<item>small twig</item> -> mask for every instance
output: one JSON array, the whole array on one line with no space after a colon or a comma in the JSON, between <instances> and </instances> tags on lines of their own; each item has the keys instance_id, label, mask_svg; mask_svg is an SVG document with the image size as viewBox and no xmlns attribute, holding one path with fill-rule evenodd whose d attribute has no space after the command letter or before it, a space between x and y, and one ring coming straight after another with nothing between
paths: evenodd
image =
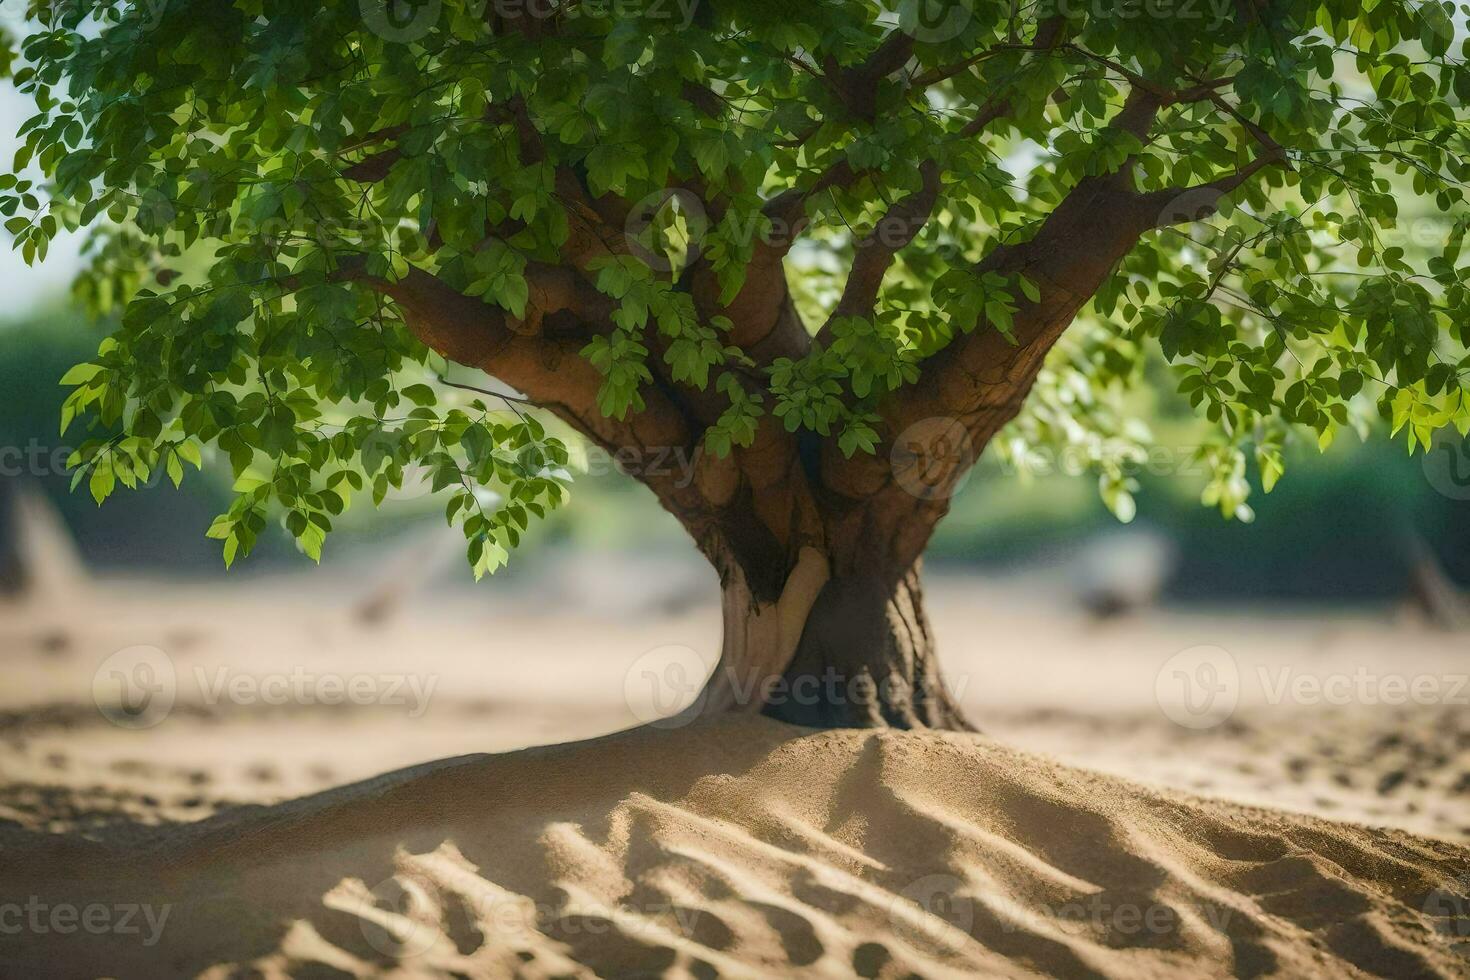
<instances>
[{"instance_id":1,"label":"small twig","mask_svg":"<svg viewBox=\"0 0 1470 980\"><path fill-rule=\"evenodd\" d=\"M514 402L527 405L532 407L536 407L534 402L519 396L509 395L500 392L450 380L441 373L438 377L439 382L449 387L481 394L497 398L507 402Z\"/></svg>"}]
</instances>

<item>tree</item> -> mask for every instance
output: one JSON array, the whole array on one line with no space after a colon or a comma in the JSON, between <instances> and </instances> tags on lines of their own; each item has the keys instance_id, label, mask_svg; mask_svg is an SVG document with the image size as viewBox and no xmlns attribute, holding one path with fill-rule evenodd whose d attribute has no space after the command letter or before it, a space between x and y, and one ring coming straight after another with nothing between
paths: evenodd
<instances>
[{"instance_id":1,"label":"tree","mask_svg":"<svg viewBox=\"0 0 1470 980\"><path fill-rule=\"evenodd\" d=\"M1398 0L1163 0L1049 4L732 0L499 0L315 5L264 0L36 2L14 78L38 102L0 204L19 249L40 258L59 229L90 228L95 262L78 289L98 309L122 308L120 326L92 362L70 371L64 425L85 414L111 436L87 442L72 460L98 500L162 467L176 481L212 447L237 477L235 505L210 528L232 562L276 514L312 557L355 491L381 496L413 465L427 467L465 533L476 576L499 565L532 519L564 500L568 452L550 417L612 455L685 525L722 580L725 647L702 703L819 725L965 726L939 676L918 584L920 558L953 490L988 443L1020 460L1040 446L1068 444L1087 455L1115 512L1131 517L1128 471L1107 448L1135 437L1122 397L1132 385L1175 385L1211 423L1209 503L1246 517L1250 462L1269 491L1289 437L1321 442L1380 415L1415 448L1446 424L1470 424L1463 377L1470 308L1460 260L1470 78L1452 4ZM1409 242L1395 216L1410 199L1434 216L1425 242ZM484 387L467 368L499 380L474 401L454 400L455 386ZM49 191L23 175L38 165Z\"/></svg>"}]
</instances>

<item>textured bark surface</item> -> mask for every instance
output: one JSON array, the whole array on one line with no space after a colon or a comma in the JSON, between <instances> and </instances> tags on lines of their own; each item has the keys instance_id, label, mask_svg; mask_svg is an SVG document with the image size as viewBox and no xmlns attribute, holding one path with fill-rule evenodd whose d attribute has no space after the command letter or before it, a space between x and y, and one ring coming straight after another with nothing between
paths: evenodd
<instances>
[{"instance_id":1,"label":"textured bark surface","mask_svg":"<svg viewBox=\"0 0 1470 980\"><path fill-rule=\"evenodd\" d=\"M727 712L758 713L807 727L874 727L970 729L939 671L932 634L923 607L917 566L898 574L831 578L826 558L810 548L804 552L778 601L755 600L742 573L733 574L721 590L724 627L721 659L688 714L692 716Z\"/></svg>"},{"instance_id":2,"label":"textured bark surface","mask_svg":"<svg viewBox=\"0 0 1470 980\"><path fill-rule=\"evenodd\" d=\"M932 633L923 608L917 567L912 567L895 582L885 576L873 575L830 579L814 604L796 651L765 708L766 715L791 723L813 727L873 727L970 729L939 669Z\"/></svg>"},{"instance_id":3,"label":"textured bark surface","mask_svg":"<svg viewBox=\"0 0 1470 980\"><path fill-rule=\"evenodd\" d=\"M696 708L706 712L759 712L797 649L813 606L828 580L827 559L813 549L804 551L777 601L757 600L742 569L734 568L722 586L723 629L721 658L712 674Z\"/></svg>"}]
</instances>

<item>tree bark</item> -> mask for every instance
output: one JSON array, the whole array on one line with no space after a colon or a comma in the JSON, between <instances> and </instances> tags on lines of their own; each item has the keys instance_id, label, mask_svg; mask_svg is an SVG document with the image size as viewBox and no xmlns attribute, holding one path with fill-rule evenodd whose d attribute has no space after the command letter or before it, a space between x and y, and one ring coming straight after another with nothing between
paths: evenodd
<instances>
[{"instance_id":1,"label":"tree bark","mask_svg":"<svg viewBox=\"0 0 1470 980\"><path fill-rule=\"evenodd\" d=\"M813 606L795 653L763 711L766 715L795 724L816 727L881 727L973 730L956 703L955 692L944 682L939 669L933 636L923 605L917 564L894 576L881 568L828 580Z\"/></svg>"},{"instance_id":2,"label":"tree bark","mask_svg":"<svg viewBox=\"0 0 1470 980\"><path fill-rule=\"evenodd\" d=\"M721 657L695 707L702 712L757 712L763 708L795 654L814 605L829 579L828 560L815 549L807 548L801 552L777 599L764 598L752 585L746 570L737 564L728 568L722 577L723 632Z\"/></svg>"},{"instance_id":3,"label":"tree bark","mask_svg":"<svg viewBox=\"0 0 1470 980\"><path fill-rule=\"evenodd\" d=\"M939 671L933 635L924 611L917 564L901 571L870 568L861 573L829 578L828 559L807 548L774 603L753 597L742 572L728 577L723 587L724 641L721 658L689 716L734 712L758 712L786 722L809 727L879 727L973 730Z\"/></svg>"}]
</instances>

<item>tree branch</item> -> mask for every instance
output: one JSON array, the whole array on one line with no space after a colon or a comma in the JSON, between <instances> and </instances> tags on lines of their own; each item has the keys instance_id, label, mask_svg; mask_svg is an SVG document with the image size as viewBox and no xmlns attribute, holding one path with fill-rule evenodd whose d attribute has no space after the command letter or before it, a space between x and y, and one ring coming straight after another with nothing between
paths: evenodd
<instances>
[{"instance_id":1,"label":"tree branch","mask_svg":"<svg viewBox=\"0 0 1470 980\"><path fill-rule=\"evenodd\" d=\"M580 352L582 340L550 336L531 336L517 331L506 311L461 293L428 272L413 267L400 281L391 282L366 275L356 258L342 262L333 278L355 281L392 299L410 330L425 345L449 361L484 371L524 395L529 402L548 410L618 458L635 478L646 484L669 510L696 523L711 511L707 500L675 467L658 465L676 450L688 459L695 438L679 409L656 387L644 390L645 409L622 420L604 416L596 403L603 376Z\"/></svg>"},{"instance_id":2,"label":"tree branch","mask_svg":"<svg viewBox=\"0 0 1470 980\"><path fill-rule=\"evenodd\" d=\"M830 540L872 540L885 559L910 560L922 552L936 522L949 510L948 492L916 499L915 483L894 469L903 455L894 453L901 441L937 435L958 453L951 480L974 463L993 436L1018 413L1050 350L1080 310L1149 227L1138 208L1139 197L1117 173L1084 178L1044 220L1031 241L997 247L976 266L974 274L996 273L1008 279L1023 275L1040 291L1034 302L1013 291L1016 308L1009 336L983 320L967 333L956 328L954 341L922 363L919 381L890 395L879 407L884 437L877 453L846 458L830 442L822 445L820 494L832 513L827 533Z\"/></svg>"},{"instance_id":3,"label":"tree branch","mask_svg":"<svg viewBox=\"0 0 1470 980\"><path fill-rule=\"evenodd\" d=\"M1056 47L1065 29L1067 19L1063 16L1057 15L1038 21L1036 34L1029 44L1006 43L992 46L960 62L923 73L914 78L911 84L918 89L926 88L966 71L985 60L1008 51L1025 51L1050 50Z\"/></svg>"},{"instance_id":4,"label":"tree branch","mask_svg":"<svg viewBox=\"0 0 1470 980\"><path fill-rule=\"evenodd\" d=\"M841 103L856 117L870 122L876 119L878 87L882 80L903 66L912 55L914 38L897 30L889 34L861 65L854 68L845 68L838 64L835 56L828 56L822 63L822 77Z\"/></svg>"},{"instance_id":5,"label":"tree branch","mask_svg":"<svg viewBox=\"0 0 1470 980\"><path fill-rule=\"evenodd\" d=\"M1291 164L1285 149L1261 127L1228 103L1216 92L1210 91L1204 97L1238 121L1261 147L1261 152L1246 165L1227 175L1202 184L1164 189L1139 196L1139 210L1151 221L1150 227L1166 227L1201 220L1216 213L1220 199L1244 184L1256 174L1269 167L1278 165L1290 168Z\"/></svg>"},{"instance_id":6,"label":"tree branch","mask_svg":"<svg viewBox=\"0 0 1470 980\"><path fill-rule=\"evenodd\" d=\"M931 158L920 163L921 188L893 205L876 224L871 232L856 244L854 258L843 293L831 316L818 334L817 342L825 347L831 343L833 326L840 317L870 316L879 293L884 276L900 250L910 244L927 221L937 199L940 188L940 172L938 164Z\"/></svg>"},{"instance_id":7,"label":"tree branch","mask_svg":"<svg viewBox=\"0 0 1470 980\"><path fill-rule=\"evenodd\" d=\"M394 164L402 158L402 152L395 147L369 156L357 163L349 166L340 171L342 178L363 183L376 183L385 179Z\"/></svg>"}]
</instances>

